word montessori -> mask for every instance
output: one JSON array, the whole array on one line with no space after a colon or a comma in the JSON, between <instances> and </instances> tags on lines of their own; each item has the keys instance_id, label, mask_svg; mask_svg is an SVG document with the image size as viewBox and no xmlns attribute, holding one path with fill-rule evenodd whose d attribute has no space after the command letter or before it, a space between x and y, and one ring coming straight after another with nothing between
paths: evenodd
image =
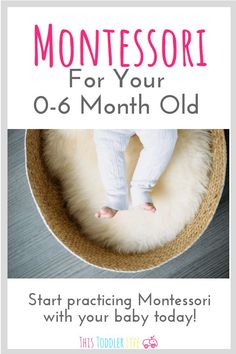
<instances>
[{"instance_id":1,"label":"word montessori","mask_svg":"<svg viewBox=\"0 0 236 354\"><path fill-rule=\"evenodd\" d=\"M140 67L142 66L153 67L161 64L165 67L172 67L176 66L185 67L203 67L207 65L204 58L204 49L205 29L183 29L177 32L169 28L157 29L151 28L146 30L142 29L137 29L131 30L127 28L118 30L113 28L107 29L96 29L92 32L85 29L78 29L74 34L71 29L59 29L48 23L47 29L41 27L37 24L34 25L34 65L37 66L44 61L51 69L57 63L63 67L91 65L93 66L104 65L110 66L117 65L121 67Z\"/></svg>"}]
</instances>

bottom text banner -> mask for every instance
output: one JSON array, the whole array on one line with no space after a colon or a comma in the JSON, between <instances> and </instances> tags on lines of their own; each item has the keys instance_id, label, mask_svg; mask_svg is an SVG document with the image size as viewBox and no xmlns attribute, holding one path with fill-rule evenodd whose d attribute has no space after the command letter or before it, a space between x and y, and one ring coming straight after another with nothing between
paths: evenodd
<instances>
[{"instance_id":1,"label":"bottom text banner","mask_svg":"<svg viewBox=\"0 0 236 354\"><path fill-rule=\"evenodd\" d=\"M230 279L225 279L8 279L8 349L15 349L230 349Z\"/></svg>"}]
</instances>

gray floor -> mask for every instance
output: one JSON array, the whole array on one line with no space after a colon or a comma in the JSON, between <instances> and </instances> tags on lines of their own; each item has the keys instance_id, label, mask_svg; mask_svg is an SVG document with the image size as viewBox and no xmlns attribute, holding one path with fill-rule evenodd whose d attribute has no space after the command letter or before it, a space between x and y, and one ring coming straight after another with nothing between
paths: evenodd
<instances>
[{"instance_id":1,"label":"gray floor","mask_svg":"<svg viewBox=\"0 0 236 354\"><path fill-rule=\"evenodd\" d=\"M220 204L213 220L204 234L194 245L182 255L162 266L149 271L129 273L106 271L89 265L79 259L61 246L50 233L40 217L30 193L25 173L24 160L24 130L10 130L8 137L8 154L9 158L8 165L9 180L8 193L8 274L9 278L227 278L229 274L229 207L228 203L229 195L228 183L226 183Z\"/></svg>"}]
</instances>

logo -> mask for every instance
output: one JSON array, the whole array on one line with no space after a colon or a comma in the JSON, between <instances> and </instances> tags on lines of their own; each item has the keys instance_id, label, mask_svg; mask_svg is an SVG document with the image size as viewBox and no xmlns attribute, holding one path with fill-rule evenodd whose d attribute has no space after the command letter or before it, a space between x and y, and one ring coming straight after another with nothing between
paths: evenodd
<instances>
[{"instance_id":1,"label":"logo","mask_svg":"<svg viewBox=\"0 0 236 354\"><path fill-rule=\"evenodd\" d=\"M158 347L158 341L156 340L154 334L153 336L143 339L143 340L139 337L104 337L100 336L92 337L84 337L80 336L79 338L79 342L80 348L87 349L142 349L143 346L146 349L154 349Z\"/></svg>"}]
</instances>

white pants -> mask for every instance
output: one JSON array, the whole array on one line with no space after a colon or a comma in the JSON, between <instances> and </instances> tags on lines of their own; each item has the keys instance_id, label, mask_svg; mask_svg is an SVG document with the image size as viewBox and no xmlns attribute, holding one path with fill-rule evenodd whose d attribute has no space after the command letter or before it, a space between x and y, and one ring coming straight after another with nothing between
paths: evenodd
<instances>
[{"instance_id":1,"label":"white pants","mask_svg":"<svg viewBox=\"0 0 236 354\"><path fill-rule=\"evenodd\" d=\"M131 130L125 129L123 130L94 130L94 140L96 145L98 164L102 180L107 196L107 206L117 210L124 210L128 209L129 202L128 195L128 188L125 161L124 153L128 144L130 137L136 133L139 138L143 147L132 178L130 192L131 194L132 206L136 206L144 203L148 203L152 202L150 193L169 162L173 153L177 138L177 130L173 129L163 130Z\"/></svg>"}]
</instances>

